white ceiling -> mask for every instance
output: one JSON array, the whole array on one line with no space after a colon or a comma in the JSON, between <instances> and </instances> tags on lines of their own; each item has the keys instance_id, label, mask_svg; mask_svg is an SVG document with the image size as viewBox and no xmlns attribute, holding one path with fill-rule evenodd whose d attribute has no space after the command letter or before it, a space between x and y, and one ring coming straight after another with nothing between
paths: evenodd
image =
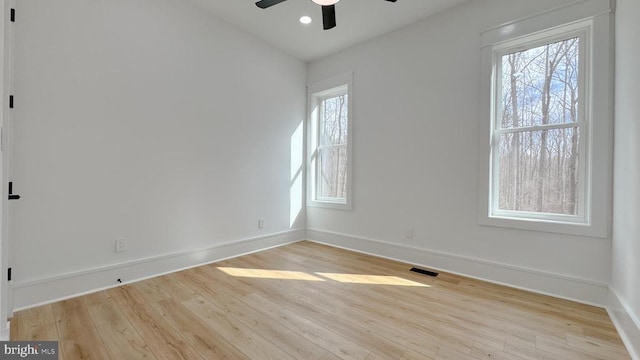
<instances>
[{"instance_id":1,"label":"white ceiling","mask_svg":"<svg viewBox=\"0 0 640 360\"><path fill-rule=\"evenodd\" d=\"M341 0L336 6L337 27L326 31L322 29L321 7L310 0L289 0L266 9L260 9L255 4L256 0L191 0L216 16L238 27L304 61L310 61L340 50L399 28L470 0L399 0L394 3L381 0ZM304 15L310 16L314 21L309 25L299 24L299 18Z\"/></svg>"}]
</instances>

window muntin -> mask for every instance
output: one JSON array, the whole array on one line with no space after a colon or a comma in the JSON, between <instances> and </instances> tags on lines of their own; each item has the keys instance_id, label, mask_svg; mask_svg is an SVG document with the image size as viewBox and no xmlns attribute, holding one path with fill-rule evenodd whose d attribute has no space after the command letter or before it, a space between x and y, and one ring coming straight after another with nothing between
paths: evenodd
<instances>
[{"instance_id":1,"label":"window muntin","mask_svg":"<svg viewBox=\"0 0 640 360\"><path fill-rule=\"evenodd\" d=\"M585 53L587 31L583 30L558 35L556 30L553 37L541 38L538 33L535 40L525 38L495 49L494 64L495 68L492 155L491 217L519 218L579 223L588 223L588 214L585 197L589 184L586 172L589 161L587 148L588 124L585 87L587 83L586 58Z\"/></svg>"}]
</instances>

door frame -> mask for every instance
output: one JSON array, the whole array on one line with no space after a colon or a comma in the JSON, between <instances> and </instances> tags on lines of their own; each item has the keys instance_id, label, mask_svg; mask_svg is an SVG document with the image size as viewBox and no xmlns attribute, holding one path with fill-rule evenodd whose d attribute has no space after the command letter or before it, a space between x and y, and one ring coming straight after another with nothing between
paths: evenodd
<instances>
[{"instance_id":1,"label":"door frame","mask_svg":"<svg viewBox=\"0 0 640 360\"><path fill-rule=\"evenodd\" d=\"M14 5L14 0L0 0L0 104L1 108L0 115L1 138L0 157L0 267L1 271L0 288L0 339L9 340L9 325L8 320L13 316L13 294L11 283L8 279L8 269L13 266L11 253L12 249L9 228L8 182L10 178L11 164L11 153L10 138L12 119L12 114L9 108L9 97L13 88L13 71L14 27L10 19L10 12Z\"/></svg>"}]
</instances>

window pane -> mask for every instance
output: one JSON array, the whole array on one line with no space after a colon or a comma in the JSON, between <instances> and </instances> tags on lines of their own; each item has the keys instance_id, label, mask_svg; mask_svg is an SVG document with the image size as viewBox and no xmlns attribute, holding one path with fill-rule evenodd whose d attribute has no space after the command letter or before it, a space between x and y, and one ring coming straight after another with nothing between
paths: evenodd
<instances>
[{"instance_id":1,"label":"window pane","mask_svg":"<svg viewBox=\"0 0 640 360\"><path fill-rule=\"evenodd\" d=\"M501 114L497 114L500 128L510 128L556 124L572 123L578 121L578 88L579 68L579 37L569 39L526 50L503 55L501 59L502 68L501 85Z\"/></svg>"},{"instance_id":2,"label":"window pane","mask_svg":"<svg viewBox=\"0 0 640 360\"><path fill-rule=\"evenodd\" d=\"M317 194L319 198L333 198L346 200L347 182L347 147L343 145L323 148L318 149L319 167L319 177L317 185Z\"/></svg>"},{"instance_id":3,"label":"window pane","mask_svg":"<svg viewBox=\"0 0 640 360\"><path fill-rule=\"evenodd\" d=\"M529 131L501 134L499 138L498 150L499 154L498 194L500 210L505 210L535 212L570 215L577 215L579 195L578 154L580 135L578 127L537 131Z\"/></svg>"},{"instance_id":4,"label":"window pane","mask_svg":"<svg viewBox=\"0 0 640 360\"><path fill-rule=\"evenodd\" d=\"M319 140L320 146L333 145L341 145L347 143L348 127L348 96L345 94L327 99L325 99L322 104L322 112L320 118Z\"/></svg>"}]
</instances>

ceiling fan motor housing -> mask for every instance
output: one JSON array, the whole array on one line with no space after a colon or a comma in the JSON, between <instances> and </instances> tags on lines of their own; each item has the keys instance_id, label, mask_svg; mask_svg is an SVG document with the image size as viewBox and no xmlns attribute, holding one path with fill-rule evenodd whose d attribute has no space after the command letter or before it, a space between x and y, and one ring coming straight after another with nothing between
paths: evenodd
<instances>
[{"instance_id":1,"label":"ceiling fan motor housing","mask_svg":"<svg viewBox=\"0 0 640 360\"><path fill-rule=\"evenodd\" d=\"M341 0L310 0L317 4L322 6L323 24L323 29L328 30L333 28L337 25L336 19L335 4ZM260 8L265 9L285 1L287 0L262 0L255 3ZM395 2L398 0L385 0L391 2Z\"/></svg>"}]
</instances>

